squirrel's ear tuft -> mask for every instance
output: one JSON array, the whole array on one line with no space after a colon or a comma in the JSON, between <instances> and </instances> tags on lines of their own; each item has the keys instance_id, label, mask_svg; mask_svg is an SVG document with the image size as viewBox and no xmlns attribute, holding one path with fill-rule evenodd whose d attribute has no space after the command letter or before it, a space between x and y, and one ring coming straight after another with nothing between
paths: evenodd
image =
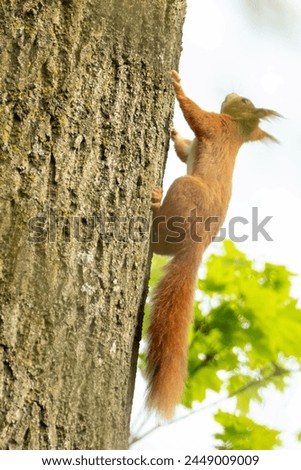
<instances>
[{"instance_id":1,"label":"squirrel's ear tuft","mask_svg":"<svg viewBox=\"0 0 301 470\"><path fill-rule=\"evenodd\" d=\"M265 131L258 127L256 127L247 138L247 141L252 141L263 140L268 139L276 143L280 143L276 138Z\"/></svg>"},{"instance_id":2,"label":"squirrel's ear tuft","mask_svg":"<svg viewBox=\"0 0 301 470\"><path fill-rule=\"evenodd\" d=\"M261 108L257 108L256 111L256 117L260 119L279 118L283 118L283 116L277 112L272 110Z\"/></svg>"}]
</instances>

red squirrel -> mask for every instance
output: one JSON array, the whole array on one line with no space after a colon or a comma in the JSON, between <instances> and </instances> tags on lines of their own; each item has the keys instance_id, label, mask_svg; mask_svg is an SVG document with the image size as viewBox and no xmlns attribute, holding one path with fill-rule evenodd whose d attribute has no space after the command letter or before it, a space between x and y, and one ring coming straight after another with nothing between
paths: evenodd
<instances>
[{"instance_id":1,"label":"red squirrel","mask_svg":"<svg viewBox=\"0 0 301 470\"><path fill-rule=\"evenodd\" d=\"M154 253L172 256L165 269L165 274L155 289L152 301L148 341L146 373L149 383L147 404L150 408L154 408L164 417L168 419L173 416L176 404L180 402L187 375L187 357L189 325L192 319L194 294L198 268L205 250L217 234L225 218L231 195L232 176L236 157L239 149L244 142L268 139L277 140L259 127L260 119L281 115L274 111L255 107L249 100L234 93L227 95L221 107L221 113L206 112L186 96L181 85L179 74L171 70L170 75L177 99L186 120L195 135L192 141L183 138L175 129L170 132L178 157L187 164L187 175L176 179L169 189L162 203L162 192L160 188L153 189L152 198L153 226L152 248Z\"/></svg>"}]
</instances>

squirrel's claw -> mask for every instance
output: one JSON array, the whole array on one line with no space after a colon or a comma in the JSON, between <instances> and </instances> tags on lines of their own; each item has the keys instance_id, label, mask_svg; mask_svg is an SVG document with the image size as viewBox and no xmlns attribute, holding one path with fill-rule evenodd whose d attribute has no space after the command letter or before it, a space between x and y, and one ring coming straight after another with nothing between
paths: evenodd
<instances>
[{"instance_id":1,"label":"squirrel's claw","mask_svg":"<svg viewBox=\"0 0 301 470\"><path fill-rule=\"evenodd\" d=\"M172 70L168 72L169 77L170 75L171 80L174 85L180 85L181 80L180 76L178 72L174 70Z\"/></svg>"}]
</instances>

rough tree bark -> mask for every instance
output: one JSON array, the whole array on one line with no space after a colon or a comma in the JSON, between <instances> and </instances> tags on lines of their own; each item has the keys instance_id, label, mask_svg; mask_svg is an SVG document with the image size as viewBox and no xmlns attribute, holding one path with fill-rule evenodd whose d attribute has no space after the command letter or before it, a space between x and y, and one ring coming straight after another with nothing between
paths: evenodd
<instances>
[{"instance_id":1,"label":"rough tree bark","mask_svg":"<svg viewBox=\"0 0 301 470\"><path fill-rule=\"evenodd\" d=\"M0 381L0 449L103 449L126 448L142 315L149 265L147 222L150 218L150 192L160 181L168 144L173 98L166 71L178 65L186 0L0 0L1 93L0 98L0 165L1 244Z\"/></svg>"}]
</instances>

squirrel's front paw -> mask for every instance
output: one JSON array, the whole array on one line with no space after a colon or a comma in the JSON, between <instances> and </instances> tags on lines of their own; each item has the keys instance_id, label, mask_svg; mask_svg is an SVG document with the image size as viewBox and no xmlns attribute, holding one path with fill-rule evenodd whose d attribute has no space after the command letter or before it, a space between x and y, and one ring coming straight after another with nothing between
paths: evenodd
<instances>
[{"instance_id":1,"label":"squirrel's front paw","mask_svg":"<svg viewBox=\"0 0 301 470\"><path fill-rule=\"evenodd\" d=\"M180 84L181 80L180 77L177 71L173 70L169 71L169 73L172 83L174 87L179 87L182 85Z\"/></svg>"}]
</instances>

